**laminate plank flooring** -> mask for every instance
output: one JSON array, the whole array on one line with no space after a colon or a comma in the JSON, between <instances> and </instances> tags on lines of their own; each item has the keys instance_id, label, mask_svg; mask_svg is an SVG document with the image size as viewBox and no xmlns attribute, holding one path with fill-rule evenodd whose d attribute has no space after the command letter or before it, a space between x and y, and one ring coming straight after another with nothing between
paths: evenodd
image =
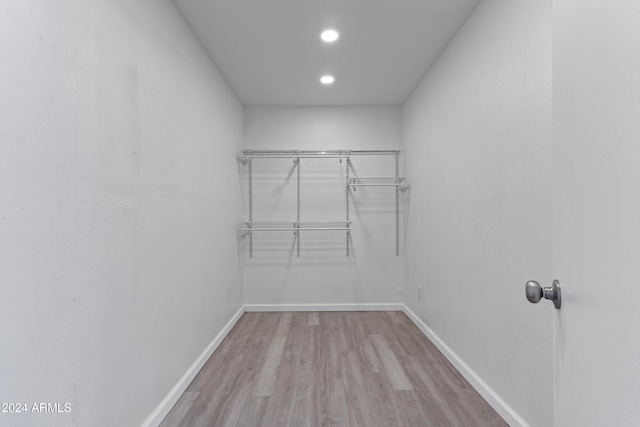
<instances>
[{"instance_id":1,"label":"laminate plank flooring","mask_svg":"<svg viewBox=\"0 0 640 427\"><path fill-rule=\"evenodd\" d=\"M161 427L239 426L243 427L308 426L418 427L422 426L437 427L508 426L504 421L455 369L403 312L315 312L245 313L204 366L162 423Z\"/></svg>"}]
</instances>

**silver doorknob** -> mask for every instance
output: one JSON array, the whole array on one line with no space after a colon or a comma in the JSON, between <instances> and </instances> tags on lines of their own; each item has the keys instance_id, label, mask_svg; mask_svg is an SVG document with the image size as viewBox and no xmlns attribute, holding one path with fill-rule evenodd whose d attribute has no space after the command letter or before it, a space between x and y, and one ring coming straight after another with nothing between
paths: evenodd
<instances>
[{"instance_id":1,"label":"silver doorknob","mask_svg":"<svg viewBox=\"0 0 640 427\"><path fill-rule=\"evenodd\" d=\"M556 309L561 309L561 292L559 280L554 280L551 287L542 288L540 284L536 281L531 280L526 283L525 288L526 297L530 303L538 303L543 297L546 299L552 300Z\"/></svg>"}]
</instances>

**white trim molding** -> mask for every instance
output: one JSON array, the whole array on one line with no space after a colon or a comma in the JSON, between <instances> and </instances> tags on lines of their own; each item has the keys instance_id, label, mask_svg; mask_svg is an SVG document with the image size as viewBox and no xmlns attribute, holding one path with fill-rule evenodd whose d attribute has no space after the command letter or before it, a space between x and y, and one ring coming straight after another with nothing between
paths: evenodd
<instances>
[{"instance_id":1,"label":"white trim molding","mask_svg":"<svg viewBox=\"0 0 640 427\"><path fill-rule=\"evenodd\" d=\"M445 343L432 329L428 326L409 308L403 304L403 311L439 350L453 365L473 387L498 413L510 426L514 427L518 426L523 427L530 427L527 423L486 383L449 347Z\"/></svg>"},{"instance_id":2,"label":"white trim molding","mask_svg":"<svg viewBox=\"0 0 640 427\"><path fill-rule=\"evenodd\" d=\"M246 304L243 309L247 312L263 312L308 311L402 311L404 306L402 303L364 303L362 304Z\"/></svg>"},{"instance_id":3,"label":"white trim molding","mask_svg":"<svg viewBox=\"0 0 640 427\"><path fill-rule=\"evenodd\" d=\"M243 305L233 316L185 373L140 427L153 427L158 426L167 415L180 398L194 378L231 330L245 311Z\"/></svg>"}]
</instances>

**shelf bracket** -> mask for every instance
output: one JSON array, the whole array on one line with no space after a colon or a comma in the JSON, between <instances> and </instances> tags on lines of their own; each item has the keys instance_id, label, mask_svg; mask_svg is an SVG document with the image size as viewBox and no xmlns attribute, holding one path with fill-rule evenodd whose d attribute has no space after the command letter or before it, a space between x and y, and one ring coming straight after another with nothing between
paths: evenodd
<instances>
[{"instance_id":1,"label":"shelf bracket","mask_svg":"<svg viewBox=\"0 0 640 427\"><path fill-rule=\"evenodd\" d=\"M301 163L299 157L297 160L297 218L296 227L299 227L299 223L301 218L300 208L301 210L301 181L300 176L301 170ZM300 237L299 230L296 239L296 245L297 257L300 257Z\"/></svg>"},{"instance_id":2,"label":"shelf bracket","mask_svg":"<svg viewBox=\"0 0 640 427\"><path fill-rule=\"evenodd\" d=\"M350 191L348 183L350 182L349 176L350 172L350 159L351 158L347 157L346 164L346 170L345 174L347 183L346 192L345 190L346 196L346 223L349 228L350 222L350 214L349 210L350 206L349 200L350 196ZM348 230L346 236L346 256L349 257L350 253L350 230Z\"/></svg>"}]
</instances>

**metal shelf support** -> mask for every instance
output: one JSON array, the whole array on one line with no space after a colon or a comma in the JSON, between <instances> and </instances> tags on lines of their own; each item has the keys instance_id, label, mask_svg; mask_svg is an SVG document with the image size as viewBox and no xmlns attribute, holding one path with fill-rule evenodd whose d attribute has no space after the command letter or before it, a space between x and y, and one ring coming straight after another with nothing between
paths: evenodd
<instances>
[{"instance_id":1,"label":"metal shelf support","mask_svg":"<svg viewBox=\"0 0 640 427\"><path fill-rule=\"evenodd\" d=\"M300 201L301 195L300 189L301 181L300 177L301 171L300 172L301 165L300 158L296 158L294 161L296 162L297 172L297 220L296 224L300 223L300 215L301 199ZM300 236L298 231L296 237L297 257L300 257Z\"/></svg>"},{"instance_id":2,"label":"metal shelf support","mask_svg":"<svg viewBox=\"0 0 640 427\"><path fill-rule=\"evenodd\" d=\"M400 232L399 219L399 191L400 191L398 186L396 186L395 191L395 212L396 218L395 216L396 236L396 256L399 256L399 236ZM397 184L399 178L399 152L395 152L395 179Z\"/></svg>"},{"instance_id":3,"label":"metal shelf support","mask_svg":"<svg viewBox=\"0 0 640 427\"><path fill-rule=\"evenodd\" d=\"M346 189L346 221L348 224L350 219L349 204L349 186ZM346 236L346 256L349 257L350 253L350 236L349 232ZM350 163L350 158L347 158L346 162L346 179L349 183Z\"/></svg>"},{"instance_id":4,"label":"metal shelf support","mask_svg":"<svg viewBox=\"0 0 640 427\"><path fill-rule=\"evenodd\" d=\"M252 174L252 160L248 158L248 184L249 206L249 224L253 224L253 191ZM249 233L249 256L252 257L253 255L253 237L252 233Z\"/></svg>"}]
</instances>

